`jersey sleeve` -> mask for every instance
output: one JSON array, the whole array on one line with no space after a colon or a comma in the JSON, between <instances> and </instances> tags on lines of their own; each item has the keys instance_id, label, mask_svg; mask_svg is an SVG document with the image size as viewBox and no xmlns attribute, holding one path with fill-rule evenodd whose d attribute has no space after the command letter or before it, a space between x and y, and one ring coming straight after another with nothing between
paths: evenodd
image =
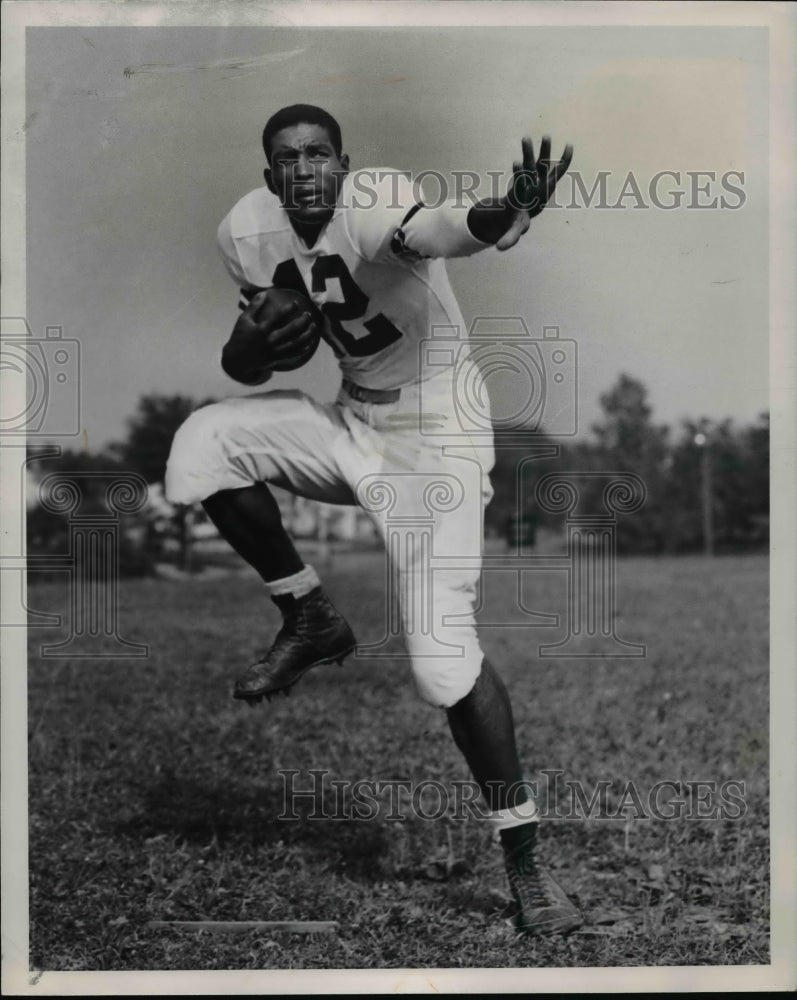
<instances>
[{"instance_id":1,"label":"jersey sleeve","mask_svg":"<svg viewBox=\"0 0 797 1000\"><path fill-rule=\"evenodd\" d=\"M430 206L423 205L420 191L407 174L394 170L361 170L350 177L348 224L350 238L356 249L365 259L373 261L405 261L412 263L425 259L469 256L492 245L476 239L470 231L467 222L469 205L448 201Z\"/></svg>"},{"instance_id":2,"label":"jersey sleeve","mask_svg":"<svg viewBox=\"0 0 797 1000\"><path fill-rule=\"evenodd\" d=\"M232 234L232 212L229 212L222 221L217 230L217 246L226 270L236 284L240 287L247 284L243 269Z\"/></svg>"},{"instance_id":3,"label":"jersey sleeve","mask_svg":"<svg viewBox=\"0 0 797 1000\"><path fill-rule=\"evenodd\" d=\"M247 278L239 255L237 246L232 234L232 210L222 221L217 230L217 246L226 270L239 289L238 307L242 310L246 308L254 295L262 289L252 284Z\"/></svg>"},{"instance_id":4,"label":"jersey sleeve","mask_svg":"<svg viewBox=\"0 0 797 1000\"><path fill-rule=\"evenodd\" d=\"M411 259L466 257L492 246L476 238L470 231L467 221L469 206L447 202L438 206L430 207L420 205L406 217L393 235L391 246L392 252L398 257L407 256Z\"/></svg>"}]
</instances>

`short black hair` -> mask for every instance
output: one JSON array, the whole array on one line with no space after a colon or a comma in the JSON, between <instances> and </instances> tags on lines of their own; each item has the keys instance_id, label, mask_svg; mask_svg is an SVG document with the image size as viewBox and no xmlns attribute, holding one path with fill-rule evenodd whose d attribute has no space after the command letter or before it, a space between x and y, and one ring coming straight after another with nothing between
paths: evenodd
<instances>
[{"instance_id":1,"label":"short black hair","mask_svg":"<svg viewBox=\"0 0 797 1000\"><path fill-rule=\"evenodd\" d=\"M306 104L295 104L281 109L269 118L263 130L262 139L263 148L267 159L270 164L270 146L275 134L285 128L299 124L316 124L326 129L336 154L340 157L342 150L342 140L340 126L333 116L320 107Z\"/></svg>"}]
</instances>

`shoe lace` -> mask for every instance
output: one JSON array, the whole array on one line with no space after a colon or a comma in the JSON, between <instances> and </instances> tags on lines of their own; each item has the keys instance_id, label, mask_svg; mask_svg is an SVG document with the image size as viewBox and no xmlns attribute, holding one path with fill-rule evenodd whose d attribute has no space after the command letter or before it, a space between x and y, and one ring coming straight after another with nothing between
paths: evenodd
<instances>
[{"instance_id":1,"label":"shoe lace","mask_svg":"<svg viewBox=\"0 0 797 1000\"><path fill-rule=\"evenodd\" d=\"M327 609L321 600L311 598L307 601L296 601L284 609L282 625L276 635L272 644L268 649L264 650L257 663L265 663L274 650L284 644L304 637L304 633L313 628L315 616L317 617Z\"/></svg>"},{"instance_id":2,"label":"shoe lace","mask_svg":"<svg viewBox=\"0 0 797 1000\"><path fill-rule=\"evenodd\" d=\"M544 884L544 879L533 854L530 850L526 849L518 852L508 859L508 876L511 887L522 900L524 905L533 908L552 906L550 897Z\"/></svg>"},{"instance_id":3,"label":"shoe lace","mask_svg":"<svg viewBox=\"0 0 797 1000\"><path fill-rule=\"evenodd\" d=\"M255 663L266 663L269 658L278 647L290 640L291 636L295 631L295 622L290 621L286 618L270 646L264 650L260 656L256 659Z\"/></svg>"},{"instance_id":4,"label":"shoe lace","mask_svg":"<svg viewBox=\"0 0 797 1000\"><path fill-rule=\"evenodd\" d=\"M337 628L342 619L326 598L321 594L313 594L302 600L297 600L282 606L283 621L271 647L264 651L256 663L265 663L273 652L283 644L299 640L317 645L316 639L320 631Z\"/></svg>"}]
</instances>

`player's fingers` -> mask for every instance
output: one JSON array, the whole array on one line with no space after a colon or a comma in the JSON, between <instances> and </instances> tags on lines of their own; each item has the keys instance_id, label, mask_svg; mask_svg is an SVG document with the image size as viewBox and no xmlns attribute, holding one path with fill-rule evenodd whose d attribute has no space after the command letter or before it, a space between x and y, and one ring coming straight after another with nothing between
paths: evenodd
<instances>
[{"instance_id":1,"label":"player's fingers","mask_svg":"<svg viewBox=\"0 0 797 1000\"><path fill-rule=\"evenodd\" d=\"M516 211L522 211L524 207L524 200L526 193L526 188L528 181L528 173L521 162L515 161L513 164L513 171L507 195L507 199L512 209Z\"/></svg>"},{"instance_id":2,"label":"player's fingers","mask_svg":"<svg viewBox=\"0 0 797 1000\"><path fill-rule=\"evenodd\" d=\"M568 169L573 157L573 146L567 143L561 159L555 163L553 170L549 173L548 180L548 194L550 194L558 182Z\"/></svg>"},{"instance_id":3,"label":"player's fingers","mask_svg":"<svg viewBox=\"0 0 797 1000\"><path fill-rule=\"evenodd\" d=\"M267 297L267 290L261 290L252 294L242 311L242 315L253 320L256 318L258 312L265 304Z\"/></svg>"},{"instance_id":4,"label":"player's fingers","mask_svg":"<svg viewBox=\"0 0 797 1000\"><path fill-rule=\"evenodd\" d=\"M315 339L311 339L308 343L296 341L279 351L270 352L269 358L271 363L279 363L303 357L309 354L311 349L319 342Z\"/></svg>"},{"instance_id":5,"label":"player's fingers","mask_svg":"<svg viewBox=\"0 0 797 1000\"><path fill-rule=\"evenodd\" d=\"M510 227L496 243L496 248L500 251L504 251L514 246L529 227L529 217L527 213L523 212L517 214Z\"/></svg>"},{"instance_id":6,"label":"player's fingers","mask_svg":"<svg viewBox=\"0 0 797 1000\"><path fill-rule=\"evenodd\" d=\"M313 319L308 309L299 309L296 305L289 304L286 309L284 306L273 313L267 325L274 331L280 331L284 329L288 329L292 331L296 329L300 329Z\"/></svg>"},{"instance_id":7,"label":"player's fingers","mask_svg":"<svg viewBox=\"0 0 797 1000\"><path fill-rule=\"evenodd\" d=\"M300 338L312 333L317 328L314 319L306 313L305 313L282 326L273 329L269 334L269 341L275 344L280 344Z\"/></svg>"},{"instance_id":8,"label":"player's fingers","mask_svg":"<svg viewBox=\"0 0 797 1000\"><path fill-rule=\"evenodd\" d=\"M545 186L541 185L540 178L536 172L524 169L515 179L515 198L512 206L521 212L535 214L540 210L545 194Z\"/></svg>"},{"instance_id":9,"label":"player's fingers","mask_svg":"<svg viewBox=\"0 0 797 1000\"><path fill-rule=\"evenodd\" d=\"M269 339L275 344L288 341L308 331L314 321L309 312L304 311L297 316L286 323L276 324L272 326L269 332Z\"/></svg>"},{"instance_id":10,"label":"player's fingers","mask_svg":"<svg viewBox=\"0 0 797 1000\"><path fill-rule=\"evenodd\" d=\"M561 158L556 162L555 171L557 178L562 177L569 167L573 156L573 147L571 144L567 144L564 150Z\"/></svg>"},{"instance_id":11,"label":"player's fingers","mask_svg":"<svg viewBox=\"0 0 797 1000\"><path fill-rule=\"evenodd\" d=\"M298 344L301 349L311 344L313 340L319 336L319 330L315 323L311 322L305 327L288 332L281 330L278 339L269 338L269 343L273 350L283 351L294 349Z\"/></svg>"},{"instance_id":12,"label":"player's fingers","mask_svg":"<svg viewBox=\"0 0 797 1000\"><path fill-rule=\"evenodd\" d=\"M290 317L295 315L297 308L295 304L291 302L285 302L273 307L272 316L269 322L272 327L279 328L284 325L285 321Z\"/></svg>"},{"instance_id":13,"label":"player's fingers","mask_svg":"<svg viewBox=\"0 0 797 1000\"><path fill-rule=\"evenodd\" d=\"M511 230L503 236L496 244L496 249L502 252L507 250L514 246L518 241L520 237L520 233L518 233Z\"/></svg>"},{"instance_id":14,"label":"player's fingers","mask_svg":"<svg viewBox=\"0 0 797 1000\"><path fill-rule=\"evenodd\" d=\"M535 168L535 161L533 143L531 137L523 137L521 143L523 154L523 165L526 170L533 171Z\"/></svg>"},{"instance_id":15,"label":"player's fingers","mask_svg":"<svg viewBox=\"0 0 797 1000\"><path fill-rule=\"evenodd\" d=\"M275 313L281 317L285 317L296 311L297 306L294 302L286 301L276 306Z\"/></svg>"},{"instance_id":16,"label":"player's fingers","mask_svg":"<svg viewBox=\"0 0 797 1000\"><path fill-rule=\"evenodd\" d=\"M546 172L551 159L551 139L549 135L544 135L541 141L540 156L539 154L538 165L543 166Z\"/></svg>"},{"instance_id":17,"label":"player's fingers","mask_svg":"<svg viewBox=\"0 0 797 1000\"><path fill-rule=\"evenodd\" d=\"M270 345L269 355L274 360L283 360L288 358L305 354L313 345L318 339L318 335L310 330L300 335L291 338L287 342L283 342L278 346Z\"/></svg>"},{"instance_id":18,"label":"player's fingers","mask_svg":"<svg viewBox=\"0 0 797 1000\"><path fill-rule=\"evenodd\" d=\"M319 334L313 320L309 318L306 322L293 321L280 329L269 334L268 341L272 350L279 350L290 348L297 343L306 344Z\"/></svg>"}]
</instances>

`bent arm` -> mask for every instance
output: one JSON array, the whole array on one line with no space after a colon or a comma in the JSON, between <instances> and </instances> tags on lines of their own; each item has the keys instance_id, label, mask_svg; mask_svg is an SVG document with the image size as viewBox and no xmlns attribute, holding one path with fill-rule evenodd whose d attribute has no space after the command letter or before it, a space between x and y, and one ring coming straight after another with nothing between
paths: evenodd
<instances>
[{"instance_id":1,"label":"bent arm","mask_svg":"<svg viewBox=\"0 0 797 1000\"><path fill-rule=\"evenodd\" d=\"M221 368L231 378L245 385L259 385L269 380L273 373L264 363L262 330L253 322L253 315L257 306L253 299L261 292L267 291L246 286L241 288L239 305L242 310L228 340L222 349Z\"/></svg>"}]
</instances>

